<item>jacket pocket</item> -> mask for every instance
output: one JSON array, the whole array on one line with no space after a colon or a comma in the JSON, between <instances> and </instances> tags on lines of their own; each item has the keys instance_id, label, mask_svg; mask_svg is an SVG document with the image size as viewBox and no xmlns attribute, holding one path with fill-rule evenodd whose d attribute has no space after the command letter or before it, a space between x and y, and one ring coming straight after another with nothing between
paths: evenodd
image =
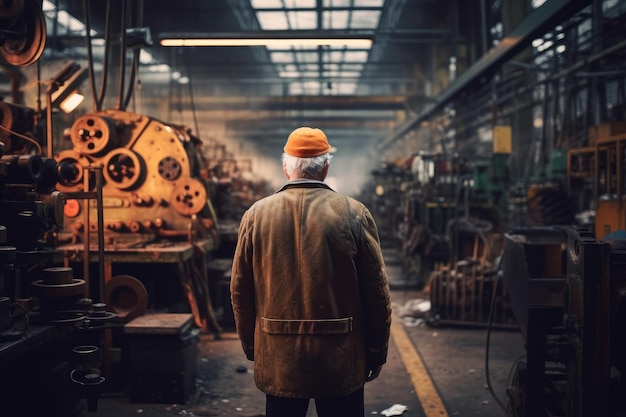
<instances>
[{"instance_id":1,"label":"jacket pocket","mask_svg":"<svg viewBox=\"0 0 626 417\"><path fill-rule=\"evenodd\" d=\"M307 320L290 320L272 319L261 317L261 325L262 331L269 334L298 334L309 335L332 334L342 334L352 332L352 317L335 319Z\"/></svg>"}]
</instances>

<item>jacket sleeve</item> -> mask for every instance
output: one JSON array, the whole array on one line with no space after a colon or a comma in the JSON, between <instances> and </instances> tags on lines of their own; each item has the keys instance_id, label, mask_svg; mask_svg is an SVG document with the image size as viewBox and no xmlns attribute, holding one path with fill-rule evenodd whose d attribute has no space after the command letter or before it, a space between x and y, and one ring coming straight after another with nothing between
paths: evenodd
<instances>
[{"instance_id":1,"label":"jacket sleeve","mask_svg":"<svg viewBox=\"0 0 626 417\"><path fill-rule=\"evenodd\" d=\"M236 328L239 337L246 357L250 360L254 360L254 340L256 313L252 259L252 251L251 240L252 224L250 212L248 210L242 217L238 234L238 239L233 260L230 288L232 304Z\"/></svg>"},{"instance_id":2,"label":"jacket sleeve","mask_svg":"<svg viewBox=\"0 0 626 417\"><path fill-rule=\"evenodd\" d=\"M358 217L359 234L357 238L358 242L357 267L364 309L366 344L367 342L368 367L380 366L386 362L391 321L391 314L390 293L387 275L380 245L378 231L373 217L367 208L363 207Z\"/></svg>"}]
</instances>

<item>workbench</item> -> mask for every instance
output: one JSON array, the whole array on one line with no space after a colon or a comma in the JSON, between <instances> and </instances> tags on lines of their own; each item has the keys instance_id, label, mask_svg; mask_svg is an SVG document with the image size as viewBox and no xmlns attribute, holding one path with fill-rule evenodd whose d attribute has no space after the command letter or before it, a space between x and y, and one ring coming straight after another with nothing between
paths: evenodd
<instances>
[{"instance_id":1,"label":"workbench","mask_svg":"<svg viewBox=\"0 0 626 417\"><path fill-rule=\"evenodd\" d=\"M103 252L103 278L100 284L100 295L104 295L104 287L112 278L113 265L117 263L148 264L174 264L177 268L177 274L185 292L196 324L203 332L211 331L216 334L220 331L216 323L209 295L206 262L206 255L216 248L213 239L203 239L192 243L185 241L164 241L132 246L128 245L112 244L105 245ZM58 246L58 250L63 253L65 267L72 263L85 263L85 244L79 243ZM101 255L95 245L91 245L88 249L89 264L99 264ZM87 292L90 287L89 269L87 265L84 270Z\"/></svg>"}]
</instances>

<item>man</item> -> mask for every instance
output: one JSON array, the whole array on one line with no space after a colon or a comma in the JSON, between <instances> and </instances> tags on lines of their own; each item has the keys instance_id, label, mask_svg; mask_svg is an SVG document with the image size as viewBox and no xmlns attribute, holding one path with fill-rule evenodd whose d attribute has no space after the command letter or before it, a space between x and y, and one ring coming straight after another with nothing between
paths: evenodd
<instances>
[{"instance_id":1,"label":"man","mask_svg":"<svg viewBox=\"0 0 626 417\"><path fill-rule=\"evenodd\" d=\"M360 202L336 192L323 182L327 176L331 158L327 136L319 129L301 127L291 133L284 147L283 171L289 181L278 192L255 203L245 212L241 220L231 276L231 296L237 331L247 358L254 361L254 376L257 387L266 394L266 417L297 417L306 415L310 398L314 398L318 416L364 417L364 383L377 378L386 360L390 325L390 310L389 287L376 226L368 209Z\"/></svg>"}]
</instances>

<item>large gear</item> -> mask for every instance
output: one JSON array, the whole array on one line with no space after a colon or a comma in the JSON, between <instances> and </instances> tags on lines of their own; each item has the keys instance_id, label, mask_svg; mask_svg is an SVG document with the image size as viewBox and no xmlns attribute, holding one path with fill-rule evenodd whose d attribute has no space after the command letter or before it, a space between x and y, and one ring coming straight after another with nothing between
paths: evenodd
<instances>
[{"instance_id":1,"label":"large gear","mask_svg":"<svg viewBox=\"0 0 626 417\"><path fill-rule=\"evenodd\" d=\"M176 211L183 215L187 216L199 213L207 204L207 196L205 187L200 181L192 178L189 178L182 181L174 190L170 198L170 202Z\"/></svg>"},{"instance_id":2,"label":"large gear","mask_svg":"<svg viewBox=\"0 0 626 417\"><path fill-rule=\"evenodd\" d=\"M143 162L139 155L131 150L124 148L118 148L109 153L103 171L103 176L108 183L121 190L129 190L139 185L144 175L145 170Z\"/></svg>"}]
</instances>

